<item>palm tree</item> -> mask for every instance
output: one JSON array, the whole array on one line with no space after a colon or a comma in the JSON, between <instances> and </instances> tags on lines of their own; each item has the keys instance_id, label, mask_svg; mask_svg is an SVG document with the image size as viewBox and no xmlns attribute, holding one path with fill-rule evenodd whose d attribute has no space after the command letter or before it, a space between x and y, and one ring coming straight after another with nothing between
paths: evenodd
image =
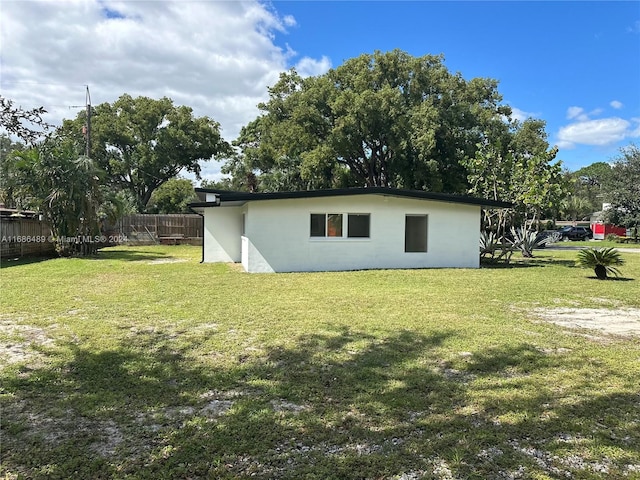
<instances>
[{"instance_id":1,"label":"palm tree","mask_svg":"<svg viewBox=\"0 0 640 480\"><path fill-rule=\"evenodd\" d=\"M570 195L562 202L561 207L565 217L566 218L574 221L583 219L593 213L593 207L590 201L584 197L574 195Z\"/></svg>"},{"instance_id":2,"label":"palm tree","mask_svg":"<svg viewBox=\"0 0 640 480\"><path fill-rule=\"evenodd\" d=\"M68 139L57 137L49 137L46 141L31 149L19 153L18 160L19 171L25 188L31 199L32 206L44 214L51 228L58 253L63 256L93 254L97 249L97 242L92 240L100 235L97 212L100 203L100 177L103 173L90 158L78 154L79 149L76 144Z\"/></svg>"},{"instance_id":3,"label":"palm tree","mask_svg":"<svg viewBox=\"0 0 640 480\"><path fill-rule=\"evenodd\" d=\"M611 248L594 249L596 248L586 248L579 251L578 256L578 264L583 267L588 268L593 268L598 279L602 280L607 279L607 274L612 274L618 277L620 273L616 266L623 265L624 261L618 250Z\"/></svg>"}]
</instances>

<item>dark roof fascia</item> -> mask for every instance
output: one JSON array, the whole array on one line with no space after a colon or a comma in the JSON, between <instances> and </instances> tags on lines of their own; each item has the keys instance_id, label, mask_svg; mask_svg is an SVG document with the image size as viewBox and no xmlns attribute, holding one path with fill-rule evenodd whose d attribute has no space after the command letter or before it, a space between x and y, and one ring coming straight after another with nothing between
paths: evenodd
<instances>
[{"instance_id":1,"label":"dark roof fascia","mask_svg":"<svg viewBox=\"0 0 640 480\"><path fill-rule=\"evenodd\" d=\"M204 188L197 187L194 189L197 196L204 202L206 198L206 193L227 194L248 194L248 192L235 191L227 190L223 190Z\"/></svg>"},{"instance_id":2,"label":"dark roof fascia","mask_svg":"<svg viewBox=\"0 0 640 480\"><path fill-rule=\"evenodd\" d=\"M194 203L189 203L188 206L190 209L206 207L210 207L219 206L219 202L192 202Z\"/></svg>"},{"instance_id":3,"label":"dark roof fascia","mask_svg":"<svg viewBox=\"0 0 640 480\"><path fill-rule=\"evenodd\" d=\"M368 187L364 188L355 188L333 189L303 191L283 192L255 193L196 188L195 191L202 194L211 193L217 194L221 203L285 199L315 198L341 196L374 194L448 202L498 208L512 208L513 204L508 202L496 201L460 195L383 187ZM189 205L197 207L203 207L216 206L215 202L197 202Z\"/></svg>"}]
</instances>

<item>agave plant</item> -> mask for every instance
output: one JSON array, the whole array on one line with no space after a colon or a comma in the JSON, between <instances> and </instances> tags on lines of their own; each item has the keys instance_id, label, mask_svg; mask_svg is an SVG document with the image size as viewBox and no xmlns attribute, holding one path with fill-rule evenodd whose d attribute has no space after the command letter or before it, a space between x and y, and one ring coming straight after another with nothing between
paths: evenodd
<instances>
[{"instance_id":1,"label":"agave plant","mask_svg":"<svg viewBox=\"0 0 640 480\"><path fill-rule=\"evenodd\" d=\"M588 268L593 268L598 279L605 280L608 274L612 274L618 277L620 273L616 267L624 264L624 261L619 252L619 251L613 248L604 248L600 249L590 248L586 248L579 251L578 256L578 264L583 267Z\"/></svg>"},{"instance_id":2,"label":"agave plant","mask_svg":"<svg viewBox=\"0 0 640 480\"><path fill-rule=\"evenodd\" d=\"M483 231L480 237L480 254L481 258L485 256L493 256L495 252L499 247L498 239L496 237L495 233L491 232L487 232Z\"/></svg>"},{"instance_id":3,"label":"agave plant","mask_svg":"<svg viewBox=\"0 0 640 480\"><path fill-rule=\"evenodd\" d=\"M515 249L511 242L507 241L504 237L499 237L493 232L481 232L480 241L480 255L481 259L487 257L487 260L496 263L502 260L508 265Z\"/></svg>"},{"instance_id":4,"label":"agave plant","mask_svg":"<svg viewBox=\"0 0 640 480\"><path fill-rule=\"evenodd\" d=\"M524 257L529 258L533 258L533 249L543 247L548 243L552 243L555 237L540 237L536 231L527 230L524 228L517 229L512 226L511 233L514 240L510 240L515 249L519 249Z\"/></svg>"}]
</instances>

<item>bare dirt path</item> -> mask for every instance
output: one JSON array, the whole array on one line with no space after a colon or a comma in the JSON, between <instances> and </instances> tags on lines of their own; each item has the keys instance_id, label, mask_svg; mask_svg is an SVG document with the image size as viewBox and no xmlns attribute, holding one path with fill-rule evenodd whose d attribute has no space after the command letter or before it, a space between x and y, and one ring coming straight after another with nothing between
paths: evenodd
<instances>
[{"instance_id":1,"label":"bare dirt path","mask_svg":"<svg viewBox=\"0 0 640 480\"><path fill-rule=\"evenodd\" d=\"M634 308L579 308L565 307L563 308L540 308L533 311L534 315L542 319L566 328L594 330L613 335L632 336L640 336L640 309Z\"/></svg>"}]
</instances>

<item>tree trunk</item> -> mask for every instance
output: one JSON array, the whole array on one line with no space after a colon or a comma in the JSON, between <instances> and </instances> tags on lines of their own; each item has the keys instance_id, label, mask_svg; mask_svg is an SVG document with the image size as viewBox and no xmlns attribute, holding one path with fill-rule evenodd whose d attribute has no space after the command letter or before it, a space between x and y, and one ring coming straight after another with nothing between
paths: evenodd
<instances>
[{"instance_id":1,"label":"tree trunk","mask_svg":"<svg viewBox=\"0 0 640 480\"><path fill-rule=\"evenodd\" d=\"M596 275L598 279L603 280L607 279L607 273L606 269L604 265L596 265L594 269Z\"/></svg>"}]
</instances>

